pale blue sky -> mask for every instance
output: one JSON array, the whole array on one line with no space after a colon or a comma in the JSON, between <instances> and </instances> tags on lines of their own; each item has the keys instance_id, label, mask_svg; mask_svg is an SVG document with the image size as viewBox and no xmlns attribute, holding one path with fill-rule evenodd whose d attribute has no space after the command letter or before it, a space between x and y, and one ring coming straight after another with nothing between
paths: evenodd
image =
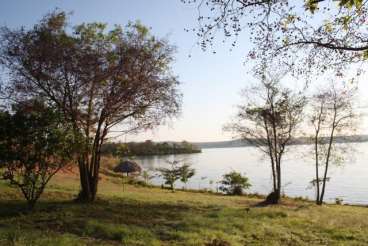
<instances>
[{"instance_id":1,"label":"pale blue sky","mask_svg":"<svg viewBox=\"0 0 368 246\"><path fill-rule=\"evenodd\" d=\"M235 105L240 101L239 92L252 78L247 73L251 67L244 64L246 54L249 49L249 41L245 33L240 37L239 44L233 51L229 53L230 43L224 45L220 42L216 49L217 53L202 52L196 44L196 37L194 33L187 33L183 29L196 26L197 11L195 7L182 4L179 0L77 0L55 0L51 1L41 0L0 0L0 26L6 25L11 27L30 26L36 23L45 14L57 8L67 11L73 11L71 18L71 24L96 21L108 23L125 25L129 21L140 20L143 24L152 27L152 33L160 37L167 37L171 44L177 45L178 50L173 68L174 73L178 75L182 83L181 88L184 95L182 115L169 125L159 127L155 131L142 133L135 136L127 136L126 141L151 139L155 141L173 140L208 141L226 140L231 138L222 132L222 127L235 112Z\"/></svg>"}]
</instances>

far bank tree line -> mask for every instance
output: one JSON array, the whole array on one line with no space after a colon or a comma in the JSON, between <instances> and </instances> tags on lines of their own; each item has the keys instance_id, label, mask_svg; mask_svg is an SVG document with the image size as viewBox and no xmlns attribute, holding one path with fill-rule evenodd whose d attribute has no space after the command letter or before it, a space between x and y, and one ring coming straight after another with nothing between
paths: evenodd
<instances>
[{"instance_id":1,"label":"far bank tree line","mask_svg":"<svg viewBox=\"0 0 368 246\"><path fill-rule=\"evenodd\" d=\"M194 145L186 141L178 142L155 142L148 140L142 142L128 142L124 143L118 142L109 142L104 144L101 149L101 153L104 155L110 155L121 158L129 156L136 156L159 155L184 154L195 153L200 153L201 149Z\"/></svg>"}]
</instances>

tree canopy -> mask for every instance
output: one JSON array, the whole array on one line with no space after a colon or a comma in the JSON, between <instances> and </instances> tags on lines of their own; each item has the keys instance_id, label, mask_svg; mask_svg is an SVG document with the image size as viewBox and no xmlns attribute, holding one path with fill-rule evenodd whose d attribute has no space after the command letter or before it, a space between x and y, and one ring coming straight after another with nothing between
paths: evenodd
<instances>
[{"instance_id":1,"label":"tree canopy","mask_svg":"<svg viewBox=\"0 0 368 246\"><path fill-rule=\"evenodd\" d=\"M199 11L198 18L198 26L195 30L199 38L199 43L203 49L211 48L218 37L231 40L234 47L237 43L239 35L243 32L248 34L254 45L253 49L249 51L249 59L274 60L280 64L289 66L296 75L305 74L310 74L311 71L319 73L332 68L338 70L341 75L341 70L356 62L364 62L368 57L368 33L366 28L368 11L368 2L361 0L299 0L295 1L287 0L201 0L187 1L183 0L183 2L197 5Z\"/></svg>"}]
</instances>

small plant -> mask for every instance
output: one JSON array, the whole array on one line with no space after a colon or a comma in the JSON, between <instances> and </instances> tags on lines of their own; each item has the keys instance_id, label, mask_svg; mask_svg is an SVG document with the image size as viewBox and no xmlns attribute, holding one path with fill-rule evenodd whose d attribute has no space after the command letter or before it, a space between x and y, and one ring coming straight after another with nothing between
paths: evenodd
<instances>
[{"instance_id":1,"label":"small plant","mask_svg":"<svg viewBox=\"0 0 368 246\"><path fill-rule=\"evenodd\" d=\"M231 171L231 172L224 175L223 174L223 178L220 182L221 185L219 189L227 194L234 195L241 195L243 194L243 190L246 189L250 188L251 186L247 177L242 175L241 174L241 173L235 171Z\"/></svg>"},{"instance_id":2,"label":"small plant","mask_svg":"<svg viewBox=\"0 0 368 246\"><path fill-rule=\"evenodd\" d=\"M341 198L337 198L339 197L335 198L335 204L338 205L342 205L343 201L343 199Z\"/></svg>"},{"instance_id":3,"label":"small plant","mask_svg":"<svg viewBox=\"0 0 368 246\"><path fill-rule=\"evenodd\" d=\"M146 170L144 170L141 175L143 179L146 186L150 185L150 180L152 180L155 176L156 175L151 175L150 171Z\"/></svg>"},{"instance_id":4,"label":"small plant","mask_svg":"<svg viewBox=\"0 0 368 246\"><path fill-rule=\"evenodd\" d=\"M176 181L180 179L185 185L191 177L195 175L195 169L190 168L190 165L185 163L181 164L182 160L175 160L173 161L165 161L169 164L169 168L160 168L156 170L160 172L160 176L165 180L165 184L170 186L170 188L174 193L175 187L174 185Z\"/></svg>"},{"instance_id":5,"label":"small plant","mask_svg":"<svg viewBox=\"0 0 368 246\"><path fill-rule=\"evenodd\" d=\"M180 179L180 171L178 165L179 165L179 161L175 160L173 161L166 161L169 165L169 167L167 168L160 168L156 170L159 172L160 172L160 176L165 180L165 184L170 186L170 188L174 193L175 187L174 185L176 181Z\"/></svg>"},{"instance_id":6,"label":"small plant","mask_svg":"<svg viewBox=\"0 0 368 246\"><path fill-rule=\"evenodd\" d=\"M192 167L188 164L183 164L180 168L179 166L180 180L180 181L184 183L185 186L184 187L186 188L187 183L191 177L193 177L195 174L195 169L191 168Z\"/></svg>"}]
</instances>

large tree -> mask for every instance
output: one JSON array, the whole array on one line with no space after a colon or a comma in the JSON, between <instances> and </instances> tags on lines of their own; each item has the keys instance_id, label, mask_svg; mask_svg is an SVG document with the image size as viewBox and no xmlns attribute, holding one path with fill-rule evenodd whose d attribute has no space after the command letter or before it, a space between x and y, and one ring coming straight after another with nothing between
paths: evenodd
<instances>
[{"instance_id":1,"label":"large tree","mask_svg":"<svg viewBox=\"0 0 368 246\"><path fill-rule=\"evenodd\" d=\"M245 102L238 106L238 112L233 121L224 127L225 130L234 133L235 136L254 145L268 157L271 165L272 183L273 190L267 198L266 203L277 203L280 201L282 184L282 159L292 139L297 132L297 127L301 120L305 100L304 96L294 93L290 90L281 86L278 76L263 73L259 85L252 86L244 91L244 96Z\"/></svg>"},{"instance_id":2,"label":"large tree","mask_svg":"<svg viewBox=\"0 0 368 246\"><path fill-rule=\"evenodd\" d=\"M126 133L132 131L151 128L163 122L166 118L176 116L180 108L181 96L177 89L178 81L171 71L174 48L164 40L156 38L149 33L149 29L138 23L131 23L124 27L116 25L113 29L107 31L107 25L100 23L81 24L71 28L67 22L67 15L63 12L56 11L47 15L37 24L28 30L24 28L14 29L3 27L1 31L0 63L7 73L3 78L2 87L7 93L8 97L16 100L33 97L41 98L47 101L62 112L66 120L72 124L75 134L82 134L84 139L78 158L81 186L79 197L81 201L95 201L99 177L101 147L110 131Z\"/></svg>"},{"instance_id":3,"label":"large tree","mask_svg":"<svg viewBox=\"0 0 368 246\"><path fill-rule=\"evenodd\" d=\"M250 0L197 0L191 1L181 0L187 3L196 4L199 11L198 21L199 25L195 30L199 38L199 44L205 49L210 48L218 37L231 40L233 45L237 45L239 35L243 32L249 35L254 45L249 54L249 58L271 59L280 58L277 62L290 66L297 75L304 74L311 75L310 71L317 72L323 72L331 68L338 70L341 75L341 69L348 67L353 63L365 61L368 57L368 32L366 28L368 13L368 1L360 0Z\"/></svg>"}]
</instances>

